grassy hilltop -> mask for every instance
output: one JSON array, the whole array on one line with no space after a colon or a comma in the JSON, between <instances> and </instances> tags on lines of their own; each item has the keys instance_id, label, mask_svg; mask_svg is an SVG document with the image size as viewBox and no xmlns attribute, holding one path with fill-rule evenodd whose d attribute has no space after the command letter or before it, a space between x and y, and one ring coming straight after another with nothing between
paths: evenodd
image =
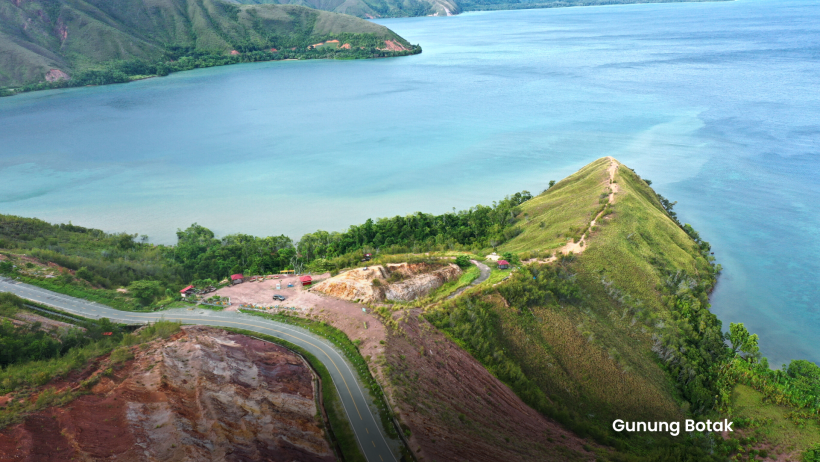
<instances>
[{"instance_id":1,"label":"grassy hilltop","mask_svg":"<svg viewBox=\"0 0 820 462\"><path fill-rule=\"evenodd\" d=\"M440 215L419 213L367 221L341 232L316 231L303 236L297 244L285 236L256 237L238 234L217 238L210 230L195 224L179 233L177 246L155 246L133 234L110 234L73 225L52 225L38 220L0 215L0 272L50 289L100 301L125 309L150 309L173 302L181 286L214 284L231 273L262 274L287 269L333 273L358 266L397 262L457 263L465 268L463 276L412 302L380 302L367 306L366 339L347 322L335 321L322 310L310 316L318 331L332 325L356 343L378 342L379 353L361 358L383 389L418 460L667 460L818 460L820 453L820 366L799 359L780 370L772 370L759 350L758 339L738 323L725 328L709 309L709 295L721 270L712 257L710 246L690 225L679 222L671 202L654 191L647 180L613 158L601 158L535 196L525 190L488 205ZM734 432L725 436L709 433L619 433L612 430L612 421L681 421L688 418L701 421L734 420ZM480 274L468 259L483 261L492 268L488 280L470 286ZM513 264L513 269L504 269L485 257L495 250ZM383 341L369 337L379 328L386 332ZM361 262L362 252L373 252L374 261Z\"/></svg>"},{"instance_id":2,"label":"grassy hilltop","mask_svg":"<svg viewBox=\"0 0 820 462\"><path fill-rule=\"evenodd\" d=\"M326 12L295 5L240 5L219 0L13 0L0 3L0 87L14 87L46 81L64 81L69 75L75 83L90 84L118 82L149 75L163 75L176 70L237 62L293 58L351 58L402 55L421 51L387 28L350 16ZM310 47L330 40L339 40L325 46Z\"/></svg>"}]
</instances>

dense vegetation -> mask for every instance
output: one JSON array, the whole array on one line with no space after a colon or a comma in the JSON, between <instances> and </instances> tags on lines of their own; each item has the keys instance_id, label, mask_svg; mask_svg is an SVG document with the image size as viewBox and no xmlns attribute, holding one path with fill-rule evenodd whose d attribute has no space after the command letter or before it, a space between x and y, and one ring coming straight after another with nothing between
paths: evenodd
<instances>
[{"instance_id":1,"label":"dense vegetation","mask_svg":"<svg viewBox=\"0 0 820 462\"><path fill-rule=\"evenodd\" d=\"M64 355L74 348L84 346L103 338L103 332L110 332L119 331L116 325L107 320L103 320L96 322L78 322L84 329L74 328L65 330L57 334L45 331L39 321L31 324L14 325L11 321L12 317L17 313L25 310L23 300L9 293L0 293L0 369L10 365L56 358Z\"/></svg>"},{"instance_id":2,"label":"dense vegetation","mask_svg":"<svg viewBox=\"0 0 820 462\"><path fill-rule=\"evenodd\" d=\"M237 54L230 54L199 51L190 48L183 50L184 54L170 53L167 58L156 61L135 59L124 61L119 60L102 63L96 69L82 70L68 79L51 82L38 82L12 88L0 88L0 96L10 96L23 92L63 88L124 83L137 79L155 76L166 76L174 72L233 64L294 59L361 59L406 56L421 53L421 47L413 44L408 51L390 51L376 48L385 43L370 44L377 38L371 33L352 42L367 42L369 46L358 46L350 48L330 47L326 46L315 48L300 42L301 46L273 51L269 49L277 46L282 47L281 42L291 43L297 41L292 38L273 40L268 45L250 44L239 45L236 47L247 51ZM298 41L314 43L336 39L336 35L321 37L310 37ZM355 34L343 34L351 37Z\"/></svg>"},{"instance_id":3,"label":"dense vegetation","mask_svg":"<svg viewBox=\"0 0 820 462\"><path fill-rule=\"evenodd\" d=\"M174 247L148 244L148 237L125 233L111 234L70 224L53 225L37 219L0 215L0 249L7 249L9 258L23 253L42 262L51 262L75 273L63 271L56 278L46 279L37 276L39 269L24 259L0 262L0 274L22 277L27 281L56 291L96 300L122 308L136 307L116 300L124 298L113 289L127 287L136 306L171 300L180 286L190 283L212 284L234 273L263 274L287 269L336 270L359 263L363 251L391 253L459 248L481 248L500 244L514 236L520 205L531 197L527 190L505 198L491 206L477 206L467 210L440 215L418 214L371 220L342 232L319 231L305 235L297 244L285 235L264 237L236 234L218 238L208 229L197 224L177 232L178 242Z\"/></svg>"},{"instance_id":4,"label":"dense vegetation","mask_svg":"<svg viewBox=\"0 0 820 462\"><path fill-rule=\"evenodd\" d=\"M420 212L410 215L375 220L369 219L363 224L350 227L346 232L334 233L319 231L303 236L299 243L299 252L309 261L339 257L364 249L380 249L386 253L419 252L450 249L457 247L479 249L496 246L514 237L517 231L514 226L517 222L516 216L520 213L519 205L533 197L528 191L521 191L489 206L478 205L467 210L439 215L425 214Z\"/></svg>"}]
</instances>

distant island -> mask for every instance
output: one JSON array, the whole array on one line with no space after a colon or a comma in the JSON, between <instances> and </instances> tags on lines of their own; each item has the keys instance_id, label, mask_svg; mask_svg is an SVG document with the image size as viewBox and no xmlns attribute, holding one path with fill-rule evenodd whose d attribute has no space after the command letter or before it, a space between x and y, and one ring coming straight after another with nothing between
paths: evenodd
<instances>
[{"instance_id":1,"label":"distant island","mask_svg":"<svg viewBox=\"0 0 820 462\"><path fill-rule=\"evenodd\" d=\"M421 53L421 47L410 43L385 27L359 18L295 5L242 5L216 0L169 0L157 2L142 0L84 0L69 2L57 0L11 1L0 3L0 97L28 91L79 86L120 83L192 69L237 63L292 59L354 59L401 56Z\"/></svg>"}]
</instances>

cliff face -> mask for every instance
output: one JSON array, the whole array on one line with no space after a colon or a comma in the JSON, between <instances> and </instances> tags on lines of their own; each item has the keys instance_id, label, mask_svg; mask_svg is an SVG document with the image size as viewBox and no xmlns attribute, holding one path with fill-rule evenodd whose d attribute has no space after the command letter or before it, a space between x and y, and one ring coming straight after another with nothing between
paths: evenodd
<instances>
[{"instance_id":1,"label":"cliff face","mask_svg":"<svg viewBox=\"0 0 820 462\"><path fill-rule=\"evenodd\" d=\"M433 290L450 281L458 278L462 272L460 268L455 264L451 264L445 267L426 274L419 274L404 281L388 285L385 291L385 298L389 300L397 300L408 301L425 296Z\"/></svg>"},{"instance_id":2,"label":"cliff face","mask_svg":"<svg viewBox=\"0 0 820 462\"><path fill-rule=\"evenodd\" d=\"M329 461L336 460L317 419L312 373L299 357L281 347L213 328L189 327L170 340L151 342L146 349L134 347L135 358L105 377L86 395L61 408L49 408L29 416L23 423L4 429L0 434L0 461L13 460L62 461L73 460L157 461L224 461L257 460L282 461Z\"/></svg>"},{"instance_id":3,"label":"cliff face","mask_svg":"<svg viewBox=\"0 0 820 462\"><path fill-rule=\"evenodd\" d=\"M411 264L405 263L395 264L379 265L362 268L356 268L321 282L312 289L339 298L347 300L358 300L362 302L370 302L388 300L398 300L409 301L426 295L443 284L460 276L462 272L457 265L451 264L436 270L424 263ZM388 279L392 273L399 273L403 279L399 282L387 283ZM373 280L379 280L378 286L373 285Z\"/></svg>"}]
</instances>

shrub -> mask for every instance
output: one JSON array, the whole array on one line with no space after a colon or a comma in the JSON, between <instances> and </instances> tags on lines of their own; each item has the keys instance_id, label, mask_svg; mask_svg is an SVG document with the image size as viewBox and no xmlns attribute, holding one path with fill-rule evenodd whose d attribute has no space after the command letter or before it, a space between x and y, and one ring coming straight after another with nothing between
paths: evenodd
<instances>
[{"instance_id":1,"label":"shrub","mask_svg":"<svg viewBox=\"0 0 820 462\"><path fill-rule=\"evenodd\" d=\"M809 448L804 452L803 457L803 462L820 462L820 444L815 444Z\"/></svg>"},{"instance_id":2,"label":"shrub","mask_svg":"<svg viewBox=\"0 0 820 462\"><path fill-rule=\"evenodd\" d=\"M76 277L90 282L92 281L94 276L92 272L90 271L85 267L82 267L76 271Z\"/></svg>"},{"instance_id":3,"label":"shrub","mask_svg":"<svg viewBox=\"0 0 820 462\"><path fill-rule=\"evenodd\" d=\"M461 268L465 268L469 267L472 263L470 261L469 257L465 255L461 255L456 258L455 263Z\"/></svg>"},{"instance_id":4,"label":"shrub","mask_svg":"<svg viewBox=\"0 0 820 462\"><path fill-rule=\"evenodd\" d=\"M134 358L134 356L129 347L120 347L111 352L110 356L111 362L115 364L121 363Z\"/></svg>"}]
</instances>

